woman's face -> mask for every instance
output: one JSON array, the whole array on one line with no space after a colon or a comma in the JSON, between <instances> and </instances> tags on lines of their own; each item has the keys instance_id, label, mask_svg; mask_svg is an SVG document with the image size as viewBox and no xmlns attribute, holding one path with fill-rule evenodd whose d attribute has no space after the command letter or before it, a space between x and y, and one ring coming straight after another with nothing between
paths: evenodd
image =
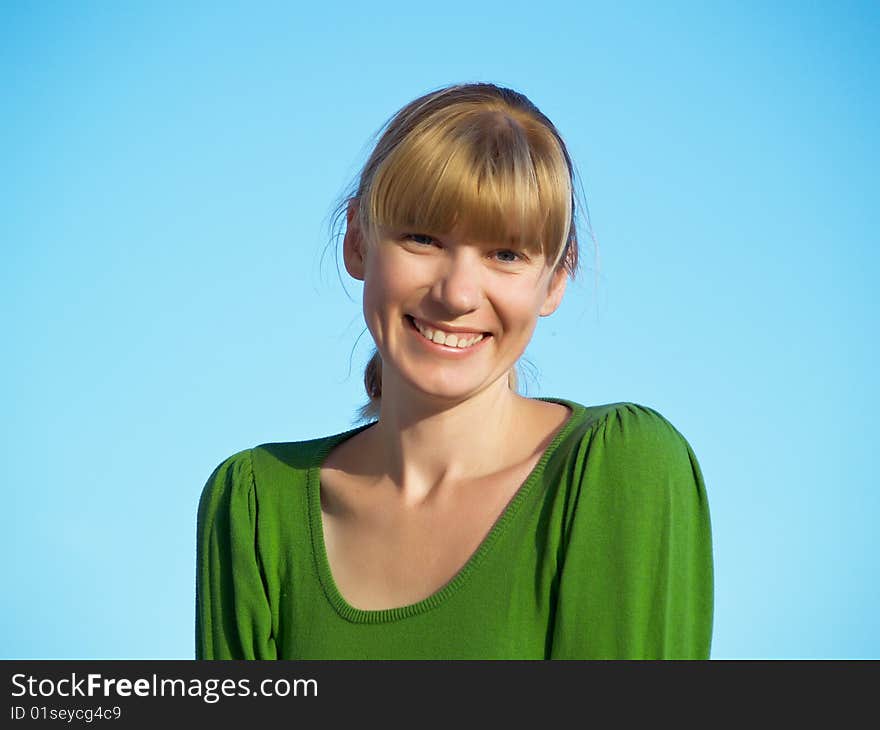
<instances>
[{"instance_id":1,"label":"woman's face","mask_svg":"<svg viewBox=\"0 0 880 730\"><path fill-rule=\"evenodd\" d=\"M531 339L538 316L550 315L559 306L567 278L563 269L553 273L540 253L519 251L488 242L469 240L455 232L439 236L423 231L380 229L376 240L366 245L350 225L344 243L346 269L356 278L364 280L363 302L365 319L383 361L383 378L396 377L415 391L446 401L461 401L504 379Z\"/></svg>"}]
</instances>

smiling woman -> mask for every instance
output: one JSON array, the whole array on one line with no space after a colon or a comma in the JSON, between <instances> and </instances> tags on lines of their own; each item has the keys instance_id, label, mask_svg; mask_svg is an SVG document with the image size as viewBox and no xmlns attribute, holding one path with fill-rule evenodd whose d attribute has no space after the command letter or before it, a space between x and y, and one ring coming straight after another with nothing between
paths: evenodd
<instances>
[{"instance_id":1,"label":"smiling woman","mask_svg":"<svg viewBox=\"0 0 880 730\"><path fill-rule=\"evenodd\" d=\"M468 236L458 224L449 232L432 236L407 234L384 225L376 227L373 242L366 242L357 218L357 205L353 202L344 247L345 267L354 278L364 280L364 315L378 351L374 358L386 364L378 381L370 388L371 406L378 411L381 398L412 403L428 395L461 401L496 390L498 382L512 371L531 337L538 315L550 315L559 305L567 279L565 268L549 266L540 249L519 252ZM457 347L460 334L465 341L483 335L479 342L466 349ZM432 332L430 345L426 345L428 329Z\"/></svg>"},{"instance_id":2,"label":"smiling woman","mask_svg":"<svg viewBox=\"0 0 880 730\"><path fill-rule=\"evenodd\" d=\"M713 569L708 505L700 467L687 441L656 410L629 402L589 406L561 398L530 399L518 395L513 374L540 318L556 312L578 260L572 163L560 134L534 104L515 91L485 83L443 87L409 103L388 122L353 191L337 210L345 219L343 256L347 273L363 283L363 316L377 348L365 372L367 423L350 431L309 441L263 444L232 455L215 469L204 488L198 514L196 653L201 658L375 659L532 658L708 658L712 631Z\"/></svg>"}]
</instances>

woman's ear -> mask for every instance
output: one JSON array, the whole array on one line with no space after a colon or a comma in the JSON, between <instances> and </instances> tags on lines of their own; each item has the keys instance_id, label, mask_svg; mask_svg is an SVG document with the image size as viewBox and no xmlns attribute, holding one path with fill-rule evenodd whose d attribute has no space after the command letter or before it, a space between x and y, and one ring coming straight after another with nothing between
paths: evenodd
<instances>
[{"instance_id":1,"label":"woman's ear","mask_svg":"<svg viewBox=\"0 0 880 730\"><path fill-rule=\"evenodd\" d=\"M562 266L558 266L551 276L547 294L540 311L540 316L548 316L556 311L560 304L567 285L568 277L567 271Z\"/></svg>"},{"instance_id":2,"label":"woman's ear","mask_svg":"<svg viewBox=\"0 0 880 730\"><path fill-rule=\"evenodd\" d=\"M343 257L346 270L354 278L358 280L364 280L365 262L366 254L364 238L357 219L357 201L353 200L349 204L347 214L347 225L343 243Z\"/></svg>"}]
</instances>

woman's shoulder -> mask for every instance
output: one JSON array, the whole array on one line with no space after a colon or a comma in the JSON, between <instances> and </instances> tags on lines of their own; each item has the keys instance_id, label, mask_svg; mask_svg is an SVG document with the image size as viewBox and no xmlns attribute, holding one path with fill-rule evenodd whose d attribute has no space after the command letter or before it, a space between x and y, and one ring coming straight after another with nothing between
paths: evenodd
<instances>
[{"instance_id":1,"label":"woman's shoulder","mask_svg":"<svg viewBox=\"0 0 880 730\"><path fill-rule=\"evenodd\" d=\"M203 487L200 499L200 512L210 508L212 504L230 499L232 495L248 489L253 484L252 449L248 448L234 453L226 457L214 468Z\"/></svg>"},{"instance_id":2,"label":"woman's shoulder","mask_svg":"<svg viewBox=\"0 0 880 730\"><path fill-rule=\"evenodd\" d=\"M632 475L639 473L681 472L688 471L696 465L696 458L690 444L669 419L656 409L637 402L617 402L594 405L584 405L570 400L553 399L568 405L574 410L573 422L569 430L569 446L576 454L579 461L592 463L601 462L604 468L609 468Z\"/></svg>"},{"instance_id":3,"label":"woman's shoulder","mask_svg":"<svg viewBox=\"0 0 880 730\"><path fill-rule=\"evenodd\" d=\"M561 398L546 399L568 405L573 411L573 419L578 432L584 435L600 432L604 435L627 443L666 445L685 439L676 427L662 414L654 408L635 402L617 402L593 405L585 405L575 401Z\"/></svg>"},{"instance_id":4,"label":"woman's shoulder","mask_svg":"<svg viewBox=\"0 0 880 730\"><path fill-rule=\"evenodd\" d=\"M655 409L636 402L620 402L584 407L582 419L566 452L567 495L575 504L572 510L574 522L592 533L605 535L608 531L642 541L648 535L661 533L673 521L704 526L708 534L708 500L702 469L689 443L668 418Z\"/></svg>"},{"instance_id":5,"label":"woman's shoulder","mask_svg":"<svg viewBox=\"0 0 880 730\"><path fill-rule=\"evenodd\" d=\"M224 494L253 492L256 488L263 492L279 484L290 485L305 481L310 470L319 467L334 446L366 428L371 424L367 424L342 432L306 440L266 442L236 452L226 457L214 468L203 490L202 500L217 498Z\"/></svg>"},{"instance_id":6,"label":"woman's shoulder","mask_svg":"<svg viewBox=\"0 0 880 730\"><path fill-rule=\"evenodd\" d=\"M278 467L300 472L319 467L334 448L342 442L347 441L373 424L368 423L337 433L301 441L274 442L261 444L251 449L254 459L262 465L274 464Z\"/></svg>"}]
</instances>

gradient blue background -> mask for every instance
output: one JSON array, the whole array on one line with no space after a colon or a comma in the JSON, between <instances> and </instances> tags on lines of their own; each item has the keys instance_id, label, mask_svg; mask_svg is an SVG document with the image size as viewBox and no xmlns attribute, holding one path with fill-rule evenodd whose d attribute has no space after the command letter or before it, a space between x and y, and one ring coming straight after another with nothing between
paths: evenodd
<instances>
[{"instance_id":1,"label":"gradient blue background","mask_svg":"<svg viewBox=\"0 0 880 730\"><path fill-rule=\"evenodd\" d=\"M193 656L195 513L200 490L214 467L230 453L262 442L310 438L347 429L362 398L361 371L369 351L355 282L341 286L328 239L328 214L366 156L371 136L392 112L419 94L451 82L489 80L524 91L561 129L581 174L599 249L584 248L582 273L557 314L542 321L527 354L536 371L527 393L571 398L587 404L634 401L660 410L691 443L704 471L713 521L716 579L714 658L880 657L876 467L878 276L878 6L873 3L644 3L506 2L292 4L288 3L4 2L0 11L0 203L3 431L2 658L185 658Z\"/></svg>"}]
</instances>

